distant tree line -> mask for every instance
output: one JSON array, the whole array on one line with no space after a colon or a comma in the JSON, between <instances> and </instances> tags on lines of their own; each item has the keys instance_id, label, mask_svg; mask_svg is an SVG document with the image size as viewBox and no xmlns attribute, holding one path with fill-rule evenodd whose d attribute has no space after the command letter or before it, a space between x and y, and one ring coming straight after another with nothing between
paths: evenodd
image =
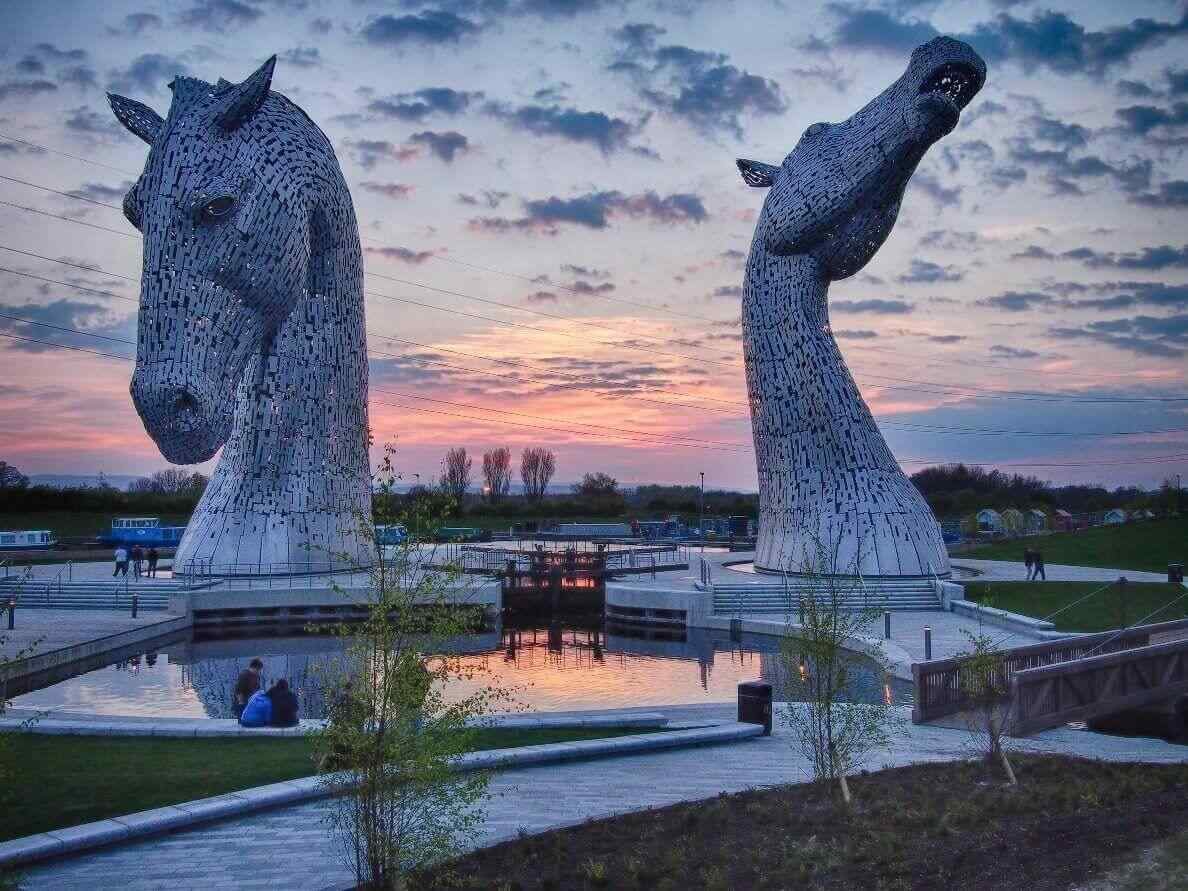
<instances>
[{"instance_id":1,"label":"distant tree line","mask_svg":"<svg viewBox=\"0 0 1188 891\"><path fill-rule=\"evenodd\" d=\"M1050 512L1060 508L1074 514L1099 512L1115 508L1152 510L1159 513L1182 512L1188 509L1188 500L1172 478L1167 479L1157 491L1134 487L1120 487L1110 490L1102 486L1084 485L1054 486L1040 478L961 464L948 464L925 468L911 476L911 480L924 496L938 517L963 516L984 508L1002 509L1013 507L1022 510L1037 508Z\"/></svg>"},{"instance_id":2,"label":"distant tree line","mask_svg":"<svg viewBox=\"0 0 1188 891\"><path fill-rule=\"evenodd\" d=\"M33 483L10 464L0 461L0 513L10 514L43 511L67 511L156 515L191 514L209 481L204 475L179 468L169 468L132 481L126 490L121 490L107 483L101 475L96 485L59 486Z\"/></svg>"}]
</instances>

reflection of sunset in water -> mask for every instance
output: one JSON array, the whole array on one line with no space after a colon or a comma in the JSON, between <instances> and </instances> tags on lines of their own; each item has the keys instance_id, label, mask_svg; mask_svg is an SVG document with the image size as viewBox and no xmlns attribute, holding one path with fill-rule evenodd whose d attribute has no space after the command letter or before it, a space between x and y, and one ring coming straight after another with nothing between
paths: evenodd
<instances>
[{"instance_id":1,"label":"reflection of sunset in water","mask_svg":"<svg viewBox=\"0 0 1188 891\"><path fill-rule=\"evenodd\" d=\"M599 709L633 706L734 701L738 682L759 679L766 657L754 651L708 651L699 658L663 656L665 648L689 650L685 642L632 640L598 631L545 628L503 632L500 650L483 656L487 673L469 681L457 681L458 696L483 684L495 684L515 690L515 699L534 710ZM638 651L653 648L653 655Z\"/></svg>"},{"instance_id":2,"label":"reflection of sunset in water","mask_svg":"<svg viewBox=\"0 0 1188 891\"><path fill-rule=\"evenodd\" d=\"M776 639L745 634L741 642L732 641L726 632L691 629L687 632L636 632L544 627L519 630L510 628L453 639L442 649L455 656L460 676L451 683L448 698L461 698L482 687L497 686L513 693L506 710L559 711L735 701L738 683L761 679L782 687ZM110 715L231 718L231 690L239 673L254 656L264 660L264 686L285 677L299 696L302 717L318 718L325 714L325 679L343 676L347 666L343 639L302 637L188 642L164 647L160 653L137 657L81 675L14 699L14 706ZM884 679L858 662L856 683L858 698L903 697L898 683L884 688Z\"/></svg>"}]
</instances>

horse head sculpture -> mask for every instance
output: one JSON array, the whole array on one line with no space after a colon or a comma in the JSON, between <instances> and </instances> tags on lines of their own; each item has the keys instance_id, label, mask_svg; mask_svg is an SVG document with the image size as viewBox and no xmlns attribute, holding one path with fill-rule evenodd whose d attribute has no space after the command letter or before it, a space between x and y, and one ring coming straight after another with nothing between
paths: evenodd
<instances>
[{"instance_id":1,"label":"horse head sculpture","mask_svg":"<svg viewBox=\"0 0 1188 891\"><path fill-rule=\"evenodd\" d=\"M967 44L940 36L915 50L903 76L844 122L812 124L780 166L739 159L737 165L747 185L770 189L758 220L744 280L743 333L760 490L760 518L756 565L774 571L798 571L812 561L817 544L825 544L836 565L826 571L867 576L922 576L948 573L948 558L931 510L892 457L840 354L829 327L827 284L854 274L870 261L894 227L907 183L929 147L956 127L962 110L985 83L986 64Z\"/></svg>"},{"instance_id":2,"label":"horse head sculpture","mask_svg":"<svg viewBox=\"0 0 1188 891\"><path fill-rule=\"evenodd\" d=\"M334 568L371 564L369 546L359 534L360 518L371 515L367 451L367 373L360 245L351 198L329 140L298 106L270 90L275 56L240 84L176 77L171 83L172 103L166 119L139 101L108 94L116 119L150 146L144 171L124 200L124 213L144 238L136 366L130 389L137 411L165 458L174 463L200 463L224 448L213 478L180 545L175 566L238 566L245 572L270 574L316 564Z\"/></svg>"}]
</instances>

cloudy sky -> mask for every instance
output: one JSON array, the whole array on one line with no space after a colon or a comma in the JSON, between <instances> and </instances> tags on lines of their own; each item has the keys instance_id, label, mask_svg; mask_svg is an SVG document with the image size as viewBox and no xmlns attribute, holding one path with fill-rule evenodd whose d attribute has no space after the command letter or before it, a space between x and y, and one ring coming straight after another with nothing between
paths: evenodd
<instances>
[{"instance_id":1,"label":"cloudy sky","mask_svg":"<svg viewBox=\"0 0 1188 891\"><path fill-rule=\"evenodd\" d=\"M0 334L0 384L0 457L28 473L140 473L164 466L127 396L130 363L98 355L131 356L141 239L116 208L143 165L146 147L115 124L103 91L118 91L166 112L174 74L241 80L273 52L280 56L272 88L299 103L332 139L353 192L366 250L373 426L377 440L397 440L401 470L433 477L446 447L548 444L557 451L560 481L601 469L626 482L693 482L705 470L708 486L755 487L738 324L742 262L765 193L745 187L733 167L738 156L779 163L810 123L845 118L900 74L913 47L941 32L970 41L989 63L988 82L953 133L932 149L910 184L895 233L863 273L831 288L832 328L891 446L908 471L942 460L981 461L1059 481L1154 484L1187 466L1188 425L1188 13L1183 2L1066 3L886 1L880 4L671 0L408 0L402 3L257 0L110 3L8 0L0 13Z\"/></svg>"}]
</instances>

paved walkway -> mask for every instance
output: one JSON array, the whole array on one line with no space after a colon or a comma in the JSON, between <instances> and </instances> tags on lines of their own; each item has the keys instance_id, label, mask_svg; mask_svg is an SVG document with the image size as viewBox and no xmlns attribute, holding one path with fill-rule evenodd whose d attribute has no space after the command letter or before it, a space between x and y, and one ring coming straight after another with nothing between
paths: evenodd
<instances>
[{"instance_id":1,"label":"paved walkway","mask_svg":"<svg viewBox=\"0 0 1188 891\"><path fill-rule=\"evenodd\" d=\"M476 848L516 836L517 831L537 832L623 812L808 779L808 763L796 752L787 729L778 725L772 738L719 746L498 772L492 780L486 820L468 843ZM352 878L324 821L328 802L313 802L216 824L28 869L24 886L29 889L90 889L110 886L116 879L122 891L200 887L210 889L300 887L305 888L348 887ZM1055 730L1012 744L1018 750L1086 755L1111 760L1188 763L1188 748L1148 739L1115 738L1076 730ZM870 760L869 768L965 758L973 751L966 731L908 724L892 749ZM705 706L660 709L674 719L733 718L731 707Z\"/></svg>"},{"instance_id":2,"label":"paved walkway","mask_svg":"<svg viewBox=\"0 0 1188 891\"><path fill-rule=\"evenodd\" d=\"M18 607L15 617L15 629L8 632L6 621L0 630L4 640L0 647L0 653L12 658L21 650L32 647L32 654L39 654L168 620L172 617L162 612L142 612L136 619L128 612L117 612L112 610L34 609L22 609Z\"/></svg>"},{"instance_id":3,"label":"paved walkway","mask_svg":"<svg viewBox=\"0 0 1188 891\"><path fill-rule=\"evenodd\" d=\"M1124 575L1129 581L1142 582L1167 582L1167 573L1063 565L1045 563L1046 581L1073 581L1106 582L1115 581ZM966 566L982 573L974 578L954 578L959 582L998 581L1026 581L1027 570L1021 559L1017 562L969 559L957 555L951 558L953 566Z\"/></svg>"}]
</instances>

